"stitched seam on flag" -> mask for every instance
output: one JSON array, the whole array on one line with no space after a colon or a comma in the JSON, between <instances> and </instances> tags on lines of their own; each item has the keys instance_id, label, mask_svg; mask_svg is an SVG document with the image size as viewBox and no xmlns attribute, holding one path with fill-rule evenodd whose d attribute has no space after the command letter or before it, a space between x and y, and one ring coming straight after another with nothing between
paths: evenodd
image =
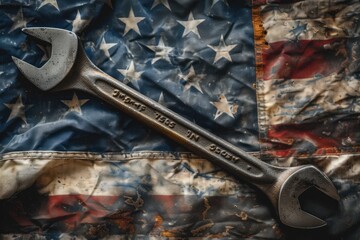
<instances>
[{"instance_id":1,"label":"stitched seam on flag","mask_svg":"<svg viewBox=\"0 0 360 240\"><path fill-rule=\"evenodd\" d=\"M160 158L164 160L190 159L199 160L204 159L194 154L187 152L172 152L150 151L143 152L123 153L107 153L85 152L72 152L50 151L22 151L20 152L15 152L5 153L0 156L0 161L18 160L22 158L27 159L39 159L37 160L46 159L46 160L53 159L68 159L72 157L76 158L78 160L99 160L105 159L110 160L117 158L113 161L136 159L158 159ZM325 156L323 155L317 155L311 156L311 158L336 157L344 155L344 152L337 151ZM259 157L260 154L255 152L247 152L255 157ZM305 155L298 155L297 158L309 159L309 156ZM336 148L327 147L329 148L321 148L324 149L331 150L335 150ZM360 154L356 153L352 154L351 153L348 155L356 156L360 156ZM360 151L360 146L356 148Z\"/></svg>"},{"instance_id":2,"label":"stitched seam on flag","mask_svg":"<svg viewBox=\"0 0 360 240\"><path fill-rule=\"evenodd\" d=\"M262 144L262 139L265 140L267 128L266 127L268 124L265 105L265 98L263 88L264 90L263 77L263 69L264 65L262 56L263 52L267 47L265 39L266 34L262 22L260 6L252 7L252 19L254 32L255 54L256 76L256 88L257 102L258 110L257 108L258 116L259 135L260 147L260 154L268 150L266 145ZM253 4L258 4L257 0L253 0Z\"/></svg>"},{"instance_id":3,"label":"stitched seam on flag","mask_svg":"<svg viewBox=\"0 0 360 240\"><path fill-rule=\"evenodd\" d=\"M188 159L199 160L204 159L192 153L188 152L173 152L151 151L141 152L123 153L113 152L109 153L85 152L72 152L50 151L23 151L17 152L4 153L0 155L0 161L18 160L25 159L31 159L42 160L57 159L61 160L66 159L87 160L92 161L103 161L105 160L110 162L113 161L123 161L131 159L156 159L169 160ZM248 152L252 155L258 157L260 153L254 152Z\"/></svg>"},{"instance_id":4,"label":"stitched seam on flag","mask_svg":"<svg viewBox=\"0 0 360 240\"><path fill-rule=\"evenodd\" d=\"M17 152L6 153L0 156L0 161L5 161L14 159L19 160L19 158L30 159L47 159L45 160L54 159L65 159L74 158L78 160L85 160L102 161L105 159L108 161L117 161L133 159L139 159L143 158L152 159L179 159L183 158L200 159L196 155L187 152L177 153L149 151L147 152L120 153L107 153L85 152L71 152L49 151L23 151Z\"/></svg>"}]
</instances>

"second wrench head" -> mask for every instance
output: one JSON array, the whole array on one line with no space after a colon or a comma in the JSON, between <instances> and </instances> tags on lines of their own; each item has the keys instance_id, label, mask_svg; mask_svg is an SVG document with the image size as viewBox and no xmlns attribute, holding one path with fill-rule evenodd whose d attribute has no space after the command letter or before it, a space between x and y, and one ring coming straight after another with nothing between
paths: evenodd
<instances>
[{"instance_id":1,"label":"second wrench head","mask_svg":"<svg viewBox=\"0 0 360 240\"><path fill-rule=\"evenodd\" d=\"M44 91L52 89L57 85L65 78L72 68L76 58L78 49L78 39L76 34L70 31L55 28L41 27L34 27L30 28L24 28L22 32L49 43L52 45L51 57L42 67L38 68L26 62L15 57L12 57L15 63L24 76L29 80L37 87Z\"/></svg>"}]
</instances>

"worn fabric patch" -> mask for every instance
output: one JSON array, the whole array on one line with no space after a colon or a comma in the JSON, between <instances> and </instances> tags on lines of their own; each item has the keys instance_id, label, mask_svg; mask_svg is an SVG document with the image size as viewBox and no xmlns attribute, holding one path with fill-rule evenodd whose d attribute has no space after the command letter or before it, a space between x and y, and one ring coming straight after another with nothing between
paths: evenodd
<instances>
[{"instance_id":1,"label":"worn fabric patch","mask_svg":"<svg viewBox=\"0 0 360 240\"><path fill-rule=\"evenodd\" d=\"M54 152L29 152L27 153L14 153L3 155L0 167L1 178L0 189L0 209L3 216L0 220L0 232L23 236L41 231L45 233L41 237L60 239L66 236L83 237L90 239L132 236L142 237L143 236L185 238L197 237L220 238L231 238L236 236L260 238L281 239L282 233L264 197L245 184L238 182L205 160L190 154L184 154L156 152L125 154L68 153ZM18 177L12 179L15 172Z\"/></svg>"},{"instance_id":2,"label":"worn fabric patch","mask_svg":"<svg viewBox=\"0 0 360 240\"><path fill-rule=\"evenodd\" d=\"M270 3L262 6L260 14L264 31L264 37L267 43L262 49L262 78L258 80L258 93L262 151L266 155L279 157L324 155L331 154L351 154L359 152L360 134L356 129L359 123L360 115L360 93L359 89L360 75L360 46L358 42L360 31L357 26L357 13L360 6L358 1L299 1L291 3Z\"/></svg>"}]
</instances>

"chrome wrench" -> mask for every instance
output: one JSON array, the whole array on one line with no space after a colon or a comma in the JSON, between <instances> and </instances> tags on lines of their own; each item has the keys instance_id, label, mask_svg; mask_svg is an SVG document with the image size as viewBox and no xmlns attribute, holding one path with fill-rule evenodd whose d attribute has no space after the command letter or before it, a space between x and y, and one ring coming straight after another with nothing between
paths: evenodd
<instances>
[{"instance_id":1,"label":"chrome wrench","mask_svg":"<svg viewBox=\"0 0 360 240\"><path fill-rule=\"evenodd\" d=\"M88 59L80 41L75 33L66 30L53 28L23 28L24 32L36 38L53 44L51 58L40 69L13 56L15 63L24 76L43 91L77 90L84 91L100 98L138 120L159 131L200 156L204 157L234 176L250 183L258 188L267 195L278 214L279 218L282 223L291 227L308 229L321 227L327 225L325 221L309 213L302 210L298 198L301 194L311 187L315 187L337 201L339 197L335 187L326 175L313 166L309 165L294 167L275 167L262 161L198 126L143 95L103 72Z\"/></svg>"}]
</instances>

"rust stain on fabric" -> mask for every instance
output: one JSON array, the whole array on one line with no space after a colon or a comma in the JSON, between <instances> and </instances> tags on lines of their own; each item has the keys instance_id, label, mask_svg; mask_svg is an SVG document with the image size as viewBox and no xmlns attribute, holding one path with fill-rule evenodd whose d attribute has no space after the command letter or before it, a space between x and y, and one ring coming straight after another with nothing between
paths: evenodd
<instances>
[{"instance_id":1,"label":"rust stain on fabric","mask_svg":"<svg viewBox=\"0 0 360 240\"><path fill-rule=\"evenodd\" d=\"M202 218L203 220L207 219L207 213L211 207L211 205L209 203L208 197L207 199L205 196L204 201L204 205L205 209L202 213Z\"/></svg>"},{"instance_id":2,"label":"rust stain on fabric","mask_svg":"<svg viewBox=\"0 0 360 240\"><path fill-rule=\"evenodd\" d=\"M214 223L212 222L213 221L209 222L196 228L191 231L192 235L194 236L212 227L213 225L214 227Z\"/></svg>"},{"instance_id":3,"label":"rust stain on fabric","mask_svg":"<svg viewBox=\"0 0 360 240\"><path fill-rule=\"evenodd\" d=\"M134 201L133 198L130 196L124 196L125 200L125 203L129 205L134 206L135 209L138 210L143 206L144 202L144 201L141 197L141 196L138 191L137 193L137 197Z\"/></svg>"},{"instance_id":4,"label":"rust stain on fabric","mask_svg":"<svg viewBox=\"0 0 360 240\"><path fill-rule=\"evenodd\" d=\"M248 218L248 217L247 213L246 213L242 211L240 214L236 214L236 216L238 216L242 221L246 221Z\"/></svg>"},{"instance_id":5,"label":"rust stain on fabric","mask_svg":"<svg viewBox=\"0 0 360 240\"><path fill-rule=\"evenodd\" d=\"M88 229L87 235L89 235L89 237L93 237L100 238L107 237L105 236L109 235L109 230L106 226L105 224L100 224L92 226Z\"/></svg>"},{"instance_id":6,"label":"rust stain on fabric","mask_svg":"<svg viewBox=\"0 0 360 240\"><path fill-rule=\"evenodd\" d=\"M163 218L159 215L156 215L154 221L155 223L154 228L158 228L158 227L162 226L163 222Z\"/></svg>"},{"instance_id":7,"label":"rust stain on fabric","mask_svg":"<svg viewBox=\"0 0 360 240\"><path fill-rule=\"evenodd\" d=\"M262 23L262 19L260 13L260 6L257 6L252 8L252 17L254 33L255 50L256 68L256 79L263 79L263 57L262 59L263 50L268 48L268 44L265 40L266 31L265 30Z\"/></svg>"},{"instance_id":8,"label":"rust stain on fabric","mask_svg":"<svg viewBox=\"0 0 360 240\"><path fill-rule=\"evenodd\" d=\"M121 210L117 212L108 216L108 218L112 220L112 222L116 224L122 230L130 233L134 233L135 232L134 221L133 217L131 217L131 213L132 215L133 211L125 211Z\"/></svg>"}]
</instances>

